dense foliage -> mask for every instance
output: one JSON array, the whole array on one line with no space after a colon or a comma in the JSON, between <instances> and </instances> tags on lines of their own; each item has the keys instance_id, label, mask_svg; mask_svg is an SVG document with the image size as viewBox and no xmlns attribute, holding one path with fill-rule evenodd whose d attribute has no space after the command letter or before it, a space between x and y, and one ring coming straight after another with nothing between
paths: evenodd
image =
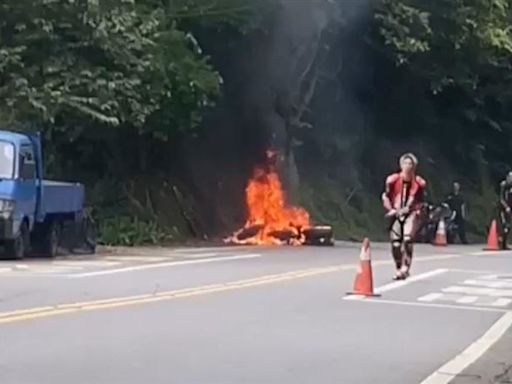
<instances>
[{"instance_id":1,"label":"dense foliage","mask_svg":"<svg viewBox=\"0 0 512 384\"><path fill-rule=\"evenodd\" d=\"M505 152L510 148L502 140L509 137L511 129L509 107L512 100L510 91L511 77L512 31L510 24L512 13L512 3L507 0L467 0L457 1L441 0L428 2L409 0L386 0L381 2L375 16L379 23L379 30L387 47L391 50L398 65L411 72L419 79L427 82L433 95L437 95L436 102L445 103L445 111L456 119L457 123L452 126L452 131L460 130L459 134L478 141L492 151L496 150Z\"/></svg>"},{"instance_id":2,"label":"dense foliage","mask_svg":"<svg viewBox=\"0 0 512 384\"><path fill-rule=\"evenodd\" d=\"M427 161L423 169L433 181L434 196L442 196L453 178L462 178L474 202L474 213L480 226L489 213L479 194L492 199L494 179L501 176L511 161L511 106L512 0L387 0L348 2L341 0L281 1L221 0L19 0L0 3L0 116L3 126L44 130L47 171L53 176L84 180L107 243L157 242L225 230L243 216L242 189L249 170L264 147L271 145L283 152L283 176L291 197L302 200L318 220L339 223L340 236L357 236L360 230L380 231L377 193L384 173L390 170L401 148L414 148ZM449 176L435 174L442 165ZM230 211L230 218L219 217Z\"/></svg>"}]
</instances>

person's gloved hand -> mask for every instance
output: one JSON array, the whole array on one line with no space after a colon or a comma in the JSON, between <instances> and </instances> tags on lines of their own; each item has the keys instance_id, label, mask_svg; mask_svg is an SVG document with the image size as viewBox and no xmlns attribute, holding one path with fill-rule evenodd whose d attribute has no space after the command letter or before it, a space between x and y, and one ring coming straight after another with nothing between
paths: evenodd
<instances>
[{"instance_id":1,"label":"person's gloved hand","mask_svg":"<svg viewBox=\"0 0 512 384\"><path fill-rule=\"evenodd\" d=\"M402 216L407 215L410 211L409 207L405 207L401 208L398 212L398 216Z\"/></svg>"},{"instance_id":2,"label":"person's gloved hand","mask_svg":"<svg viewBox=\"0 0 512 384\"><path fill-rule=\"evenodd\" d=\"M388 211L385 216L386 217L391 218L389 217L397 216L397 211L396 209L392 209Z\"/></svg>"}]
</instances>

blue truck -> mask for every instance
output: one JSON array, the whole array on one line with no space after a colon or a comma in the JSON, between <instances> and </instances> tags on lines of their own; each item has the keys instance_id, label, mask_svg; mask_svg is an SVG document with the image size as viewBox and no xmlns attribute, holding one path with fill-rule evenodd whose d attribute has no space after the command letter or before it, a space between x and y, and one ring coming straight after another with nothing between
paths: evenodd
<instances>
[{"instance_id":1,"label":"blue truck","mask_svg":"<svg viewBox=\"0 0 512 384\"><path fill-rule=\"evenodd\" d=\"M5 257L19 259L31 254L54 257L57 253L63 237L64 228L72 228L72 232L85 239L86 235L80 233L85 227L86 216L84 209L84 188L82 184L43 180L43 161L41 139L39 134L20 133L0 130L0 242L4 247ZM89 244L94 252L96 244Z\"/></svg>"}]
</instances>

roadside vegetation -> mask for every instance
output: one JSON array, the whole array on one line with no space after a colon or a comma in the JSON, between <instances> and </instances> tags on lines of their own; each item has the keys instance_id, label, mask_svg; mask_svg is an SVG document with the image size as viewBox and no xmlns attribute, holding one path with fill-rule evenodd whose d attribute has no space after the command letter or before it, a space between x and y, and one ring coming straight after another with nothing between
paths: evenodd
<instances>
[{"instance_id":1,"label":"roadside vegetation","mask_svg":"<svg viewBox=\"0 0 512 384\"><path fill-rule=\"evenodd\" d=\"M378 199L384 175L393 170L401 150L413 150L420 156L420 170L429 179L431 199L441 201L454 180L461 181L468 201L471 235L482 238L496 197L494 187L512 163L512 84L512 33L510 27L512 0L382 0L374 1L312 0L306 3L289 0L37 0L0 3L0 115L2 126L24 130L43 130L47 172L53 177L85 182L89 200L104 243L125 245L211 239L236 229L244 220L244 185L266 148L273 147L281 153L280 171L291 202L304 204L316 221L333 224L339 238L358 238L368 234L378 238L383 235L383 221Z\"/></svg>"}]
</instances>

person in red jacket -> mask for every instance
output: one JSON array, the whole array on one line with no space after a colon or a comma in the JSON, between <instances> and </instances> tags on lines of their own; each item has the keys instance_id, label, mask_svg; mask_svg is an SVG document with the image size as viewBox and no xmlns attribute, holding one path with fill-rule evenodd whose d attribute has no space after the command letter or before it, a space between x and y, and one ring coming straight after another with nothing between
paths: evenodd
<instances>
[{"instance_id":1,"label":"person in red jacket","mask_svg":"<svg viewBox=\"0 0 512 384\"><path fill-rule=\"evenodd\" d=\"M414 232L417 226L416 222L418 218L418 214L422 204L423 194L426 187L426 181L415 173L418 163L416 156L411 153L406 153L400 157L399 163L400 167L400 172L389 175L386 180L385 185L385 190L382 196L382 203L387 212L386 215L390 221L390 237L392 249L392 253L396 266L395 280L406 279L409 275L413 254L413 248Z\"/></svg>"}]
</instances>

